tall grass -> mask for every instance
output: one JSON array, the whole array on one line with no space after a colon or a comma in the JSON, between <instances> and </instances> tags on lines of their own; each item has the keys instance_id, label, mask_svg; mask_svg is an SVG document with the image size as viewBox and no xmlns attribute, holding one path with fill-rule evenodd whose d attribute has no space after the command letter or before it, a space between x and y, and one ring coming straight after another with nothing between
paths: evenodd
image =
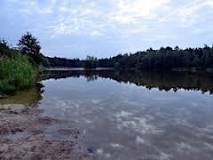
<instances>
[{"instance_id":1,"label":"tall grass","mask_svg":"<svg viewBox=\"0 0 213 160\"><path fill-rule=\"evenodd\" d=\"M0 61L0 94L8 94L16 92L18 90L22 89L29 88L35 83L38 73L38 71L36 67L31 64L28 58L28 57L21 55L15 55L15 56L8 58L9 57L1 58Z\"/></svg>"}]
</instances>

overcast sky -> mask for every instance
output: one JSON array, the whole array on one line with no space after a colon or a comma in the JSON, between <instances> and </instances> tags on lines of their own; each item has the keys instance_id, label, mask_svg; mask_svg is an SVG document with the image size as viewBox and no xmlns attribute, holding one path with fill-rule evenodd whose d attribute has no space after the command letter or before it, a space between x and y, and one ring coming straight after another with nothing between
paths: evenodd
<instances>
[{"instance_id":1,"label":"overcast sky","mask_svg":"<svg viewBox=\"0 0 213 160\"><path fill-rule=\"evenodd\" d=\"M40 40L42 47L42 51L45 55L52 56L59 56L72 58L76 57L83 58L87 55L91 55L99 57L108 57L120 53L133 52L139 50L145 50L151 47L155 49L160 47L169 45L173 47L177 45L182 48L189 47L200 47L204 44L213 45L213 0L0 0L0 37L8 40L11 44L15 45L22 34L28 31L35 35Z\"/></svg>"}]
</instances>

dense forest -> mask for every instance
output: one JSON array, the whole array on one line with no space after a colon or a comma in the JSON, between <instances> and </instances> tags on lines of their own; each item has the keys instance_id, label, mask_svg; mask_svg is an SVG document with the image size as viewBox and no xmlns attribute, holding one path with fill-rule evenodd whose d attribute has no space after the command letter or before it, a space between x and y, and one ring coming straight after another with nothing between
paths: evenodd
<instances>
[{"instance_id":1,"label":"dense forest","mask_svg":"<svg viewBox=\"0 0 213 160\"><path fill-rule=\"evenodd\" d=\"M161 70L184 69L194 69L203 70L213 68L213 46L211 47L206 45L202 48L193 48L181 49L178 47L173 48L169 47L162 47L157 50L151 48L145 51L141 51L134 53L119 55L112 57L108 58L98 59L94 57L88 56L85 60L73 59L59 58L55 57L53 58L45 57L48 63L47 64L48 67L83 67L87 68L104 67L109 67L111 68L129 70L127 69L142 70Z\"/></svg>"}]
</instances>

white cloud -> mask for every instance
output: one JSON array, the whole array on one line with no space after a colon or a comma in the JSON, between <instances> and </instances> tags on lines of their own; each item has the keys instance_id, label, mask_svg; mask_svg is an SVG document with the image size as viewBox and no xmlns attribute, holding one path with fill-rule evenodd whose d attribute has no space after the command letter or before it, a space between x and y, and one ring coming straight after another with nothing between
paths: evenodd
<instances>
[{"instance_id":1,"label":"white cloud","mask_svg":"<svg viewBox=\"0 0 213 160\"><path fill-rule=\"evenodd\" d=\"M202 13L205 13L205 9L209 10L213 8L213 1L211 0L189 0L191 1L186 1L182 4L176 7L177 6L171 6L170 8L170 12L168 12L168 15L164 15L166 16L160 18L159 21L162 22L167 23L171 22L176 24L177 26L184 27L190 27L194 25L199 22L200 19L206 18L207 17L202 17ZM210 9L207 8L209 7Z\"/></svg>"},{"instance_id":2,"label":"white cloud","mask_svg":"<svg viewBox=\"0 0 213 160\"><path fill-rule=\"evenodd\" d=\"M213 0L186 0L184 1L176 0L95 0L40 0L2 0L0 3L0 16L3 20L8 19L8 22L4 21L4 26L8 25L16 28L17 32L31 31L41 37L45 36L46 41L50 36L58 39L62 38L62 39L66 38L67 42L74 39L78 39L78 45L80 44L85 45L86 41L82 42L83 39L91 40L87 47L83 46L82 48L91 48L94 50L99 47L98 51L101 52L103 47L110 48L114 43L115 52L121 52L125 50L137 49L153 47L161 45L169 45L173 43L177 45L196 41L195 44L210 42L212 39L213 27L212 29L213 21ZM90 46L96 39L101 40L97 42L102 44L102 48L98 45L94 44L93 48ZM111 46L106 46L107 43Z\"/></svg>"},{"instance_id":3,"label":"white cloud","mask_svg":"<svg viewBox=\"0 0 213 160\"><path fill-rule=\"evenodd\" d=\"M152 19L158 16L157 15L156 13L158 13L160 9L161 10L165 9L167 4L171 1L169 0L133 0L113 0L113 1L115 8L110 15L110 19L114 20L115 22L127 24L132 23L137 23L144 19Z\"/></svg>"},{"instance_id":4,"label":"white cloud","mask_svg":"<svg viewBox=\"0 0 213 160\"><path fill-rule=\"evenodd\" d=\"M32 16L46 16L48 23L47 27L52 36L63 35L73 35L102 36L105 34L116 32L120 34L120 36L126 37L133 36L138 34L151 33L161 30L162 34L165 34L164 30L166 25L175 26L175 28L180 27L189 27L193 25L202 18L200 14L205 7L213 7L213 0L188 0L177 5L171 0L108 0L108 5L105 7L97 0L90 1L86 0L77 1L60 0L62 1L48 0L44 3L37 0L32 0L30 1L26 0L20 1L10 0L11 2L19 4L19 12L32 18ZM154 35L157 37L168 37L165 35Z\"/></svg>"},{"instance_id":5,"label":"white cloud","mask_svg":"<svg viewBox=\"0 0 213 160\"><path fill-rule=\"evenodd\" d=\"M100 30L102 29L103 25L103 23L99 23L98 20L99 16L103 13L96 9L95 3L91 2L86 3L86 1L82 1L82 3L74 4L67 1L66 2L61 4L57 6L58 15L53 23L49 28L52 29L52 33L55 35L69 35L73 34L80 35L78 34L83 35L100 36L101 34Z\"/></svg>"},{"instance_id":6,"label":"white cloud","mask_svg":"<svg viewBox=\"0 0 213 160\"><path fill-rule=\"evenodd\" d=\"M20 8L18 8L18 12L31 16L35 14L48 15L52 14L54 12L53 7L56 3L56 1L54 0L48 0L48 3L47 4L39 3L39 1L35 0L27 1L29 0L24 0L20 1L12 1L15 2L19 5Z\"/></svg>"}]
</instances>

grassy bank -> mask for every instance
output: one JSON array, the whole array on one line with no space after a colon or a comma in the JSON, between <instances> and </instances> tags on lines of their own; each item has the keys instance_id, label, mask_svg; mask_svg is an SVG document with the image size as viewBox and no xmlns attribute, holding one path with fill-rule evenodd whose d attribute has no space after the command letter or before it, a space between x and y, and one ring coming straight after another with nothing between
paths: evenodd
<instances>
[{"instance_id":1,"label":"grassy bank","mask_svg":"<svg viewBox=\"0 0 213 160\"><path fill-rule=\"evenodd\" d=\"M38 69L31 64L27 56L19 55L18 54L11 57L0 57L0 94L10 94L15 92L18 90L29 88L33 85L35 84L38 73Z\"/></svg>"}]
</instances>

